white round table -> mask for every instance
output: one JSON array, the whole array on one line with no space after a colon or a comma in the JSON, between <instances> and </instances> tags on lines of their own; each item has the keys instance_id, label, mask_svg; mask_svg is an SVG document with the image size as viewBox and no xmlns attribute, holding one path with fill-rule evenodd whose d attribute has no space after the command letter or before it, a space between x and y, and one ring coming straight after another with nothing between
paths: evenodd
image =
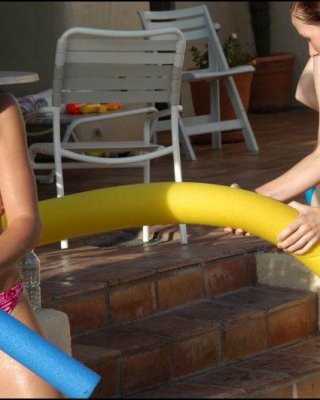
<instances>
[{"instance_id":1,"label":"white round table","mask_svg":"<svg viewBox=\"0 0 320 400\"><path fill-rule=\"evenodd\" d=\"M39 76L38 74L34 72L20 71L1 71L0 69L0 85L5 85L18 84L35 82L39 80Z\"/></svg>"}]
</instances>

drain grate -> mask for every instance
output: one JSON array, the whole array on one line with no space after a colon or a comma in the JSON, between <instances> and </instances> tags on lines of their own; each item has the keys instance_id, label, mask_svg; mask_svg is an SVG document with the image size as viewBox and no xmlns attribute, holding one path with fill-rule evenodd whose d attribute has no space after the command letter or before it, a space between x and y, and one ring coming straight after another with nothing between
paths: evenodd
<instances>
[{"instance_id":1,"label":"drain grate","mask_svg":"<svg viewBox=\"0 0 320 400\"><path fill-rule=\"evenodd\" d=\"M156 235L146 243L141 239L136 237L138 233L134 232L119 231L119 232L110 234L97 238L91 239L84 241L84 244L93 246L102 247L135 247L144 246L157 245L163 242L161 238Z\"/></svg>"},{"instance_id":2,"label":"drain grate","mask_svg":"<svg viewBox=\"0 0 320 400\"><path fill-rule=\"evenodd\" d=\"M132 240L120 243L115 246L120 247L132 247L145 246L156 245L162 243L162 240L157 238L154 238L150 240L146 243L141 239L140 239L137 238Z\"/></svg>"}]
</instances>

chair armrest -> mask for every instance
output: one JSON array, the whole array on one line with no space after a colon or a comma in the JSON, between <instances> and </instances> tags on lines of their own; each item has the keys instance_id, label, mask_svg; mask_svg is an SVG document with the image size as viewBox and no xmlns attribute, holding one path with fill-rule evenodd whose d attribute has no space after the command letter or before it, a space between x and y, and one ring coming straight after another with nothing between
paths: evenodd
<instances>
[{"instance_id":1,"label":"chair armrest","mask_svg":"<svg viewBox=\"0 0 320 400\"><path fill-rule=\"evenodd\" d=\"M151 114L148 114L146 118L150 120L158 119L169 115L171 114L171 111L169 107L168 109L157 111ZM183 108L181 105L178 105L178 111L181 112L182 112Z\"/></svg>"},{"instance_id":2,"label":"chair armrest","mask_svg":"<svg viewBox=\"0 0 320 400\"><path fill-rule=\"evenodd\" d=\"M188 71L183 71L182 76L182 81L203 80L218 79L225 78L231 76L248 72L254 72L255 68L251 65L241 65L243 66L232 67L227 70L223 71L214 71L207 69L192 70Z\"/></svg>"}]
</instances>

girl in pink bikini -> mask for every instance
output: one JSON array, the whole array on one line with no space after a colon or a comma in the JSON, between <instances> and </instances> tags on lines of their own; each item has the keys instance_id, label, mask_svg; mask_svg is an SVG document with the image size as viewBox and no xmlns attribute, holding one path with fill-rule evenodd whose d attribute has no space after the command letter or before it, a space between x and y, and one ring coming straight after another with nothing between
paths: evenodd
<instances>
[{"instance_id":1,"label":"girl in pink bikini","mask_svg":"<svg viewBox=\"0 0 320 400\"><path fill-rule=\"evenodd\" d=\"M35 247L39 238L41 227L37 204L37 190L32 169L29 163L24 122L18 105L14 97L8 93L0 92L0 215L5 211L8 224L7 229L0 234L0 308L9 313L35 331L42 334L40 326L32 309L26 292L22 287L20 270L18 265L22 257ZM62 394L21 364L0 350L0 398L63 398Z\"/></svg>"}]
</instances>

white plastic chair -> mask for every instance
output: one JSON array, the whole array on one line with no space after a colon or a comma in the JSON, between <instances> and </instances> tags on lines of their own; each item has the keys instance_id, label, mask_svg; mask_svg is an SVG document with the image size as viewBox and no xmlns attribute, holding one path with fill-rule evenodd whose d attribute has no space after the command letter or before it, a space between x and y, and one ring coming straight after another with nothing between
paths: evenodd
<instances>
[{"instance_id":1,"label":"white plastic chair","mask_svg":"<svg viewBox=\"0 0 320 400\"><path fill-rule=\"evenodd\" d=\"M246 145L249 151L258 152L259 150L256 140L240 97L233 76L250 71L254 71L254 67L250 65L239 66L230 68L226 59L217 31L220 25L213 22L210 14L205 4L199 6L175 10L163 11L138 11L144 29L152 29L168 27L175 27L179 29L184 33L187 43L205 39L208 44L208 57L209 65L207 69L192 70L184 71L182 75L182 81L195 81L206 80L210 81L210 115L180 118L179 126L185 139L188 143L189 155L189 159L197 159L190 143L189 136L206 133L211 133L213 147L221 149L221 132L236 129L241 129L243 134ZM236 119L225 121L220 120L219 80L223 80L236 115Z\"/></svg>"},{"instance_id":2,"label":"white plastic chair","mask_svg":"<svg viewBox=\"0 0 320 400\"><path fill-rule=\"evenodd\" d=\"M178 115L182 108L179 104L182 67L185 53L185 36L176 28L163 28L155 30L120 31L77 27L66 30L57 42L53 83L52 106L39 109L43 113L51 113L53 117L53 143L34 143L29 146L30 159L35 170L54 169L56 181L57 197L64 196L63 170L67 168L143 167L145 184L150 181L150 160L170 154L173 156L174 180L181 183L182 177L178 132ZM143 140L138 141L99 141L93 142L79 141L74 133L74 129L80 124L90 121L109 120L116 118L128 118L136 115L144 115ZM62 140L60 131L61 111L66 103L106 103L120 101L123 105L122 109L105 114L74 116L72 123L67 127ZM169 116L171 121L171 143L166 146L152 144L152 134L158 119L163 116ZM126 157L91 156L90 151L131 151L130 155ZM54 155L54 162L45 162L37 160L37 154ZM181 243L187 243L187 234L185 225L180 225L180 235ZM159 111L150 103L167 102L168 109ZM143 227L143 241L147 242L149 238L148 227ZM67 248L67 241L62 243L62 248ZM148 40L156 35L158 40Z\"/></svg>"}]
</instances>

